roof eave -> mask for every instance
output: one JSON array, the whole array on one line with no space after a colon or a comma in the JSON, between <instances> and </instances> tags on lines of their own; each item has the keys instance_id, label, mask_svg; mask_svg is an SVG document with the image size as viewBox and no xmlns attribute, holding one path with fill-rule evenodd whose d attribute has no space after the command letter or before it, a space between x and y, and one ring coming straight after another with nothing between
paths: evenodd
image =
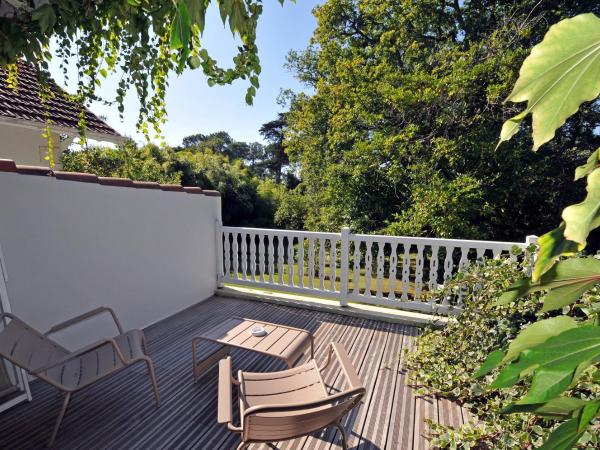
<instances>
[{"instance_id":1,"label":"roof eave","mask_svg":"<svg viewBox=\"0 0 600 450\"><path fill-rule=\"evenodd\" d=\"M43 131L46 126L43 122L25 120L25 119L3 116L0 115L0 124L7 124L25 128L34 129ZM110 142L116 144L121 144L127 140L126 137L116 134L104 133L87 129L85 134L87 138L100 141ZM63 125L51 124L51 130L60 133L66 133L73 139L79 136L79 129L76 127L68 127Z\"/></svg>"}]
</instances>

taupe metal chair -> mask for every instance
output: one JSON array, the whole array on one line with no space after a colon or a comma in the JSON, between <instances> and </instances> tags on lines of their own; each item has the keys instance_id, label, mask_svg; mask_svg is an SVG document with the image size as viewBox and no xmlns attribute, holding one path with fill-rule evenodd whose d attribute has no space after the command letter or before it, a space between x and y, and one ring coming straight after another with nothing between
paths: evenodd
<instances>
[{"instance_id":1,"label":"taupe metal chair","mask_svg":"<svg viewBox=\"0 0 600 450\"><path fill-rule=\"evenodd\" d=\"M238 380L231 375L231 356L219 361L219 372L218 423L227 424L229 430L240 433L242 441L237 450L243 450L251 443L266 443L297 438L333 425L339 429L343 448L347 450L346 433L340 422L343 416L356 406L364 394L365 390L343 346L337 343L332 343L329 348L327 362L322 368L318 367L314 359L303 365L279 372L265 373L238 372ZM328 395L322 374L332 361L332 354L334 354L346 378L347 388L332 395ZM237 385L239 390L240 426L232 425L232 385Z\"/></svg>"},{"instance_id":2,"label":"taupe metal chair","mask_svg":"<svg viewBox=\"0 0 600 450\"><path fill-rule=\"evenodd\" d=\"M54 326L45 335L39 332L11 313L0 314L0 323L4 323L4 328L0 332L0 356L42 380L54 386L64 393L64 401L48 444L52 446L73 393L138 362L145 362L149 371L157 407L160 403L160 398L153 363L148 353L146 338L141 330L124 331L114 311L106 307L101 307ZM118 336L106 338L75 351L70 351L48 337L53 334L105 312L110 313L118 330Z\"/></svg>"}]
</instances>

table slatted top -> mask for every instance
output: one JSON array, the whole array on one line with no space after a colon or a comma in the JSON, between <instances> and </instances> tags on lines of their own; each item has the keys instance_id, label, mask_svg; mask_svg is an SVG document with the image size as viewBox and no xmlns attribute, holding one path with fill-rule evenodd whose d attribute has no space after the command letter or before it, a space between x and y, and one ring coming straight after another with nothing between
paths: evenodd
<instances>
[{"instance_id":1,"label":"table slatted top","mask_svg":"<svg viewBox=\"0 0 600 450\"><path fill-rule=\"evenodd\" d=\"M310 344L312 337L308 331L252 319L234 317L227 319L200 336L199 338L235 347L246 349L281 358L288 359L296 354L298 350L304 348ZM268 333L261 337L253 336L250 330L256 326L263 326Z\"/></svg>"}]
</instances>

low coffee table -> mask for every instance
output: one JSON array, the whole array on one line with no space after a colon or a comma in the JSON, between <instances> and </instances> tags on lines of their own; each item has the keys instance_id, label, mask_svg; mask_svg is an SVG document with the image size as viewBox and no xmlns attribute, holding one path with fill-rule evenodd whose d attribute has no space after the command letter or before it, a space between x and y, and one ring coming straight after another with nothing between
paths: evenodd
<instances>
[{"instance_id":1,"label":"low coffee table","mask_svg":"<svg viewBox=\"0 0 600 450\"><path fill-rule=\"evenodd\" d=\"M193 338L192 344L194 378L196 382L203 372L207 370L228 354L231 347L235 347L264 354L281 359L291 368L309 345L311 358L313 358L314 338L307 330L245 318L233 317L222 322L200 336ZM250 330L256 326L263 326L267 332L266 336L259 337L253 336ZM204 351L205 357L198 357L199 350L198 346L203 343L207 344L208 350Z\"/></svg>"}]
</instances>

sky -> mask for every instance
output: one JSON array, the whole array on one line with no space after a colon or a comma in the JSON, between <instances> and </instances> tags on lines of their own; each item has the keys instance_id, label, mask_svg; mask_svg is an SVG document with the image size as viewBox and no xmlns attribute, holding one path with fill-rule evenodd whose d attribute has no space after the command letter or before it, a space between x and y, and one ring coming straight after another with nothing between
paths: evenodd
<instances>
[{"instance_id":1,"label":"sky","mask_svg":"<svg viewBox=\"0 0 600 450\"><path fill-rule=\"evenodd\" d=\"M263 123L273 120L282 109L276 101L281 89L306 90L284 66L288 50L305 50L317 23L311 11L321 0L308 0L286 1L282 7L277 0L264 0L263 5L264 9L257 29L257 42L261 64L260 85L252 107L245 104L245 94L249 83L245 80L240 80L230 85L209 87L201 70L186 70L181 76L173 75L169 78L169 86L166 97L166 103L168 115L167 122L163 127L163 135L168 145L180 145L183 137L198 133L207 134L218 131L227 131L235 140L253 142L264 142L258 130ZM228 28L224 27L219 15L216 2L212 2L207 15L204 44L211 56L223 66L229 66L237 44ZM135 124L138 116L138 103L134 91L126 95L124 118L120 120L116 105L108 106L96 101L89 107L93 112L106 118L107 123L124 136L132 137L139 142L144 142L143 136L136 132ZM75 88L74 75L66 85L57 60L51 63L51 72L56 81L72 93ZM116 89L115 78L108 77L99 91L100 97L113 100Z\"/></svg>"}]
</instances>

